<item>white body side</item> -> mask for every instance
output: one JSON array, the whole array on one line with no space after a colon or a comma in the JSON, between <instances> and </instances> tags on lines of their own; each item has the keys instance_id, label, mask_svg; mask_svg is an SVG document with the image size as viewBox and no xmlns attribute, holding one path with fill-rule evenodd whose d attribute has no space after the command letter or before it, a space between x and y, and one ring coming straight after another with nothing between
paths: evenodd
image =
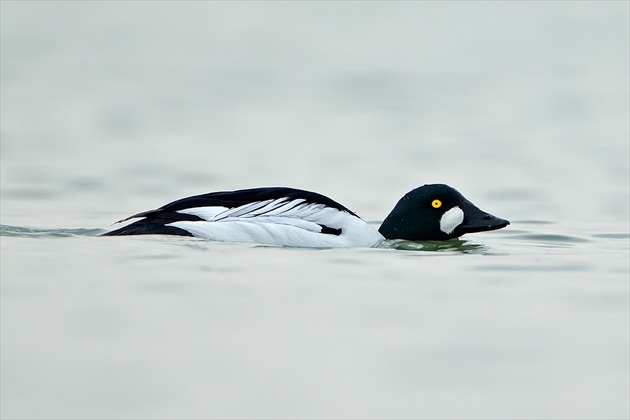
<instances>
[{"instance_id":1,"label":"white body side","mask_svg":"<svg viewBox=\"0 0 630 420\"><path fill-rule=\"evenodd\" d=\"M206 221L179 221L168 224L185 230L197 237L211 240L233 242L246 242L295 247L370 247L385 239L378 231L356 216L322 204L305 203L303 199L289 200L283 199L256 202L230 209L223 207L200 207L178 211L182 213L191 214L202 218ZM341 230L341 234L322 233L322 226L332 229Z\"/></svg>"}]
</instances>

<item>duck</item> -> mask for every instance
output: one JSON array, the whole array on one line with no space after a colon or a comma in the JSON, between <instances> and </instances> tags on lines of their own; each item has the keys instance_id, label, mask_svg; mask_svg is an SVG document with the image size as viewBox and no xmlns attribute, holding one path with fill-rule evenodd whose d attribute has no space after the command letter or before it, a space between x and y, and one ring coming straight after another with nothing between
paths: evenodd
<instances>
[{"instance_id":1,"label":"duck","mask_svg":"<svg viewBox=\"0 0 630 420\"><path fill-rule=\"evenodd\" d=\"M348 208L326 196L313 192L287 187L263 187L230 191L213 192L179 199L156 209L137 213L115 223L134 222L103 234L103 236L148 235L174 235L195 237L214 241L252 243L290 247L323 248L373 247L387 240L426 241L443 241L457 238L465 234L501 229L509 225L509 221L490 214L478 208L454 188L444 184L425 184L405 194L397 203L377 230Z\"/></svg>"}]
</instances>

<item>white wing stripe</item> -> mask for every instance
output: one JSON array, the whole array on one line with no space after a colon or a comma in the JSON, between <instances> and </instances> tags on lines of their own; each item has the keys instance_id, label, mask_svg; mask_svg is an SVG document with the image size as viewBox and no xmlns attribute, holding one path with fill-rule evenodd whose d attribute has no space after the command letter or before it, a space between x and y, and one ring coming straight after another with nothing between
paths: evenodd
<instances>
[{"instance_id":1,"label":"white wing stripe","mask_svg":"<svg viewBox=\"0 0 630 420\"><path fill-rule=\"evenodd\" d=\"M288 212L294 208L298 208L301 207L304 200L302 199L298 199L292 201L286 202L278 200L275 207L271 207L268 209L262 209L263 211L259 211L252 214L251 216L259 216L264 217L276 215L281 215L285 216L287 212Z\"/></svg>"},{"instance_id":2,"label":"white wing stripe","mask_svg":"<svg viewBox=\"0 0 630 420\"><path fill-rule=\"evenodd\" d=\"M249 218L258 217L262 217L270 215L279 215L289 210L294 207L299 207L306 200L302 199L298 199L287 202L287 198L282 198L280 199L263 201L249 204L231 209L219 214L215 217L214 221L219 221L226 218L235 217Z\"/></svg>"},{"instance_id":3,"label":"white wing stripe","mask_svg":"<svg viewBox=\"0 0 630 420\"><path fill-rule=\"evenodd\" d=\"M309 218L313 216L317 212L324 209L326 207L321 204L303 204L287 210L282 216L292 217Z\"/></svg>"},{"instance_id":4,"label":"white wing stripe","mask_svg":"<svg viewBox=\"0 0 630 420\"><path fill-rule=\"evenodd\" d=\"M209 222L220 222L228 219L232 221L238 219L243 221L256 219L261 221L269 217L281 217L295 219L295 218L313 221L322 217L322 211L326 214L337 214L339 210L326 207L325 205L317 203L305 203L305 199L297 199L289 201L285 198L261 201L246 204L235 208L217 207L212 206L191 208L177 211L180 213L195 215L200 217Z\"/></svg>"},{"instance_id":5,"label":"white wing stripe","mask_svg":"<svg viewBox=\"0 0 630 420\"><path fill-rule=\"evenodd\" d=\"M219 220L228 217L237 217L260 209L265 207L270 204L275 200L269 200L262 201L250 203L245 205L225 210L225 211L217 215L215 220Z\"/></svg>"},{"instance_id":6,"label":"white wing stripe","mask_svg":"<svg viewBox=\"0 0 630 420\"><path fill-rule=\"evenodd\" d=\"M195 208L186 209L177 211L179 213L188 214L200 217L208 221L213 221L217 215L230 209L223 207L197 207Z\"/></svg>"}]
</instances>

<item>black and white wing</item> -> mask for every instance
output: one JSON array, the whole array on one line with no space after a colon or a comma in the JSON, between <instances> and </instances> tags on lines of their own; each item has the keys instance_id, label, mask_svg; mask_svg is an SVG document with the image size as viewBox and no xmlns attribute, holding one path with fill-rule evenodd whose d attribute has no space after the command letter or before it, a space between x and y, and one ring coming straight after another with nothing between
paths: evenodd
<instances>
[{"instance_id":1,"label":"black and white wing","mask_svg":"<svg viewBox=\"0 0 630 420\"><path fill-rule=\"evenodd\" d=\"M290 246L324 247L339 246L371 246L384 238L363 221L353 212L328 197L316 193L290 188L274 187L212 193L190 197L175 201L155 210L139 213L120 222L138 218L141 219L121 228L104 234L109 236L124 235L159 234L193 236L212 240L238 242L249 242Z\"/></svg>"}]
</instances>

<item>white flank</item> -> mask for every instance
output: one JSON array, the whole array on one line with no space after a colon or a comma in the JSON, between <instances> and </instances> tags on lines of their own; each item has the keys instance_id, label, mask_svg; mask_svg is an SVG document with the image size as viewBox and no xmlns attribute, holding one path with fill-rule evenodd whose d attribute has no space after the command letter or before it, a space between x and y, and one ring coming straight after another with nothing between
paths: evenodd
<instances>
[{"instance_id":1,"label":"white flank","mask_svg":"<svg viewBox=\"0 0 630 420\"><path fill-rule=\"evenodd\" d=\"M207 221L179 221L168 224L188 231L195 236L212 240L235 242L250 242L274 245L302 247L357 247L372 246L384 239L375 229L359 218L346 212L315 203L305 203L304 199L289 200L283 199L261 201L230 209L223 207L200 207L178 211L182 213L197 215ZM342 230L340 235L321 233L322 226Z\"/></svg>"},{"instance_id":2,"label":"white flank","mask_svg":"<svg viewBox=\"0 0 630 420\"><path fill-rule=\"evenodd\" d=\"M449 234L453 232L456 227L460 225L463 221L464 217L464 212L457 206L452 208L443 214L440 220L440 228L443 233Z\"/></svg>"}]
</instances>

